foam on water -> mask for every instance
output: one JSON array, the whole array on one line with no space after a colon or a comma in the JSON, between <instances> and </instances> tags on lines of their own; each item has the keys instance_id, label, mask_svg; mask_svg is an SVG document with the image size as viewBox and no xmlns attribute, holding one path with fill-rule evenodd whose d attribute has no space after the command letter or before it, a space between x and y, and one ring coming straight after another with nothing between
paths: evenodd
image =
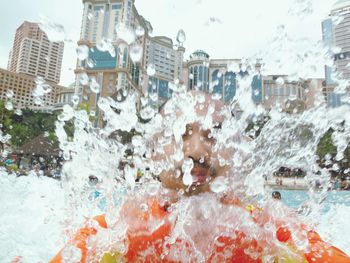
<instances>
[{"instance_id":1,"label":"foam on water","mask_svg":"<svg viewBox=\"0 0 350 263\"><path fill-rule=\"evenodd\" d=\"M16 175L0 172L0 199L2 203L0 207L0 212L2 216L0 218L0 244L1 248L0 253L0 262L9 262L17 256L21 256L24 262L47 262L56 252L58 247L63 246L65 240L62 221L65 217L65 202L64 193L62 188L60 182L44 177L29 176L16 178Z\"/></svg>"}]
</instances>

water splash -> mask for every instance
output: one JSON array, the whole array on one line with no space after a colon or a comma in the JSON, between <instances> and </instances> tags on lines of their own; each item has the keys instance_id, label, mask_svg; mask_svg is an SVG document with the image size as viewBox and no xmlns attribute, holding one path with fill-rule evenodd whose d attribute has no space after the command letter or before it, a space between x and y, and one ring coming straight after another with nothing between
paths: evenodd
<instances>
[{"instance_id":1,"label":"water splash","mask_svg":"<svg viewBox=\"0 0 350 263\"><path fill-rule=\"evenodd\" d=\"M174 230L165 242L170 248L165 255L179 260L190 259L202 261L210 257L209 248L224 246L220 237L224 232L235 238L237 228L249 232L249 237L263 243L264 238L270 238L269 246L264 247L264 253L273 259L277 252L270 248L276 244L274 220L281 220L290 215L289 227L295 230L297 216L292 215L281 205L270 202L267 197L270 190L264 186L264 174L270 179L281 166L302 169L306 174L306 180L312 185L317 181L323 189L320 193L311 188L310 193L312 213L305 213L306 220L316 225L314 218L319 218L322 200L326 195L331 171L338 167L321 167L316 153L319 142L331 126L334 131L332 141L337 149L336 161L344 159L344 153L350 138L350 130L347 104L335 109L327 108L322 94L318 90L313 108L300 112L287 112L278 102L268 110L253 102L251 85L253 76L258 73L264 75L277 69L286 73L286 78L276 78L276 85L283 86L287 81L305 79L315 72L315 65L329 64L329 56L320 43L312 43L305 39L292 39L283 25L278 27L275 38L271 42L271 48L240 63L229 64L228 72L247 72L247 76L237 76L237 92L233 101L217 111L214 105L204 105L206 100L204 95L186 92L187 87L177 81L168 85L172 92L172 97L159 113L153 104L159 101L158 93L145 94L140 103L139 95L131 90L119 99L99 97L96 108L88 111L66 105L57 120L56 132L66 163L62 169L62 183L51 182L52 186L42 188L58 192L54 197L64 195L67 204L62 204L67 211L58 213L57 220L62 220L64 224L49 221L51 228L47 233L63 229L72 236L85 220L103 212L111 228L98 234L99 239L91 239L89 245L99 247L103 252L113 249L124 253L128 248L123 242L127 225L141 225L136 216L128 222L120 216L124 204L131 197L137 213L146 213L152 209L145 197L158 197L162 205L168 204L165 210L173 213L171 220L176 219ZM188 123L200 123L203 130L210 129L208 139L214 140L213 152L222 152L228 148L233 150L227 155L217 154L216 160L221 168L227 166L232 169L223 177L217 177L209 185L211 192L191 198L184 197L196 189L195 180L191 173L195 162L184 155L184 136ZM218 205L218 200L224 199L229 192L243 202L253 203L262 208L261 229L244 207ZM160 185L158 176L165 171L172 171L175 178L181 178L184 185L189 188L179 190L176 194L177 203L170 203L169 190ZM123 26L116 29L119 38L132 45L130 49L130 58L137 63L142 53L134 43L135 35L141 37L145 32L140 29L133 33ZM35 252L40 251L46 255L22 255L32 261L49 259L58 248L56 244L63 244L63 238L56 233L55 237L42 237L51 240L45 251L34 247ZM98 94L102 88L97 80L83 73L79 78L81 85L89 85L92 92ZM50 90L42 78L36 78L35 97L39 100ZM18 189L6 192L7 200L11 200L11 193L26 190L35 190L27 200L36 200L32 196L40 192L36 186L22 187L20 179ZM81 255L74 247L67 246L62 256L78 260ZM102 51L111 51L111 41L103 39L97 48ZM194 113L197 104L208 109L209 114L200 117ZM297 248L305 248L305 235L296 233ZM77 54L80 61L88 58L86 47L78 47ZM151 230L157 229L162 222L154 220L149 222L141 221ZM216 112L224 116L219 130L211 114ZM341 208L333 208L332 213L346 217L349 213ZM74 123L74 136L69 135L65 128L68 123ZM244 252L254 258L261 256L255 250L247 248ZM256 58L262 59L263 65L260 73L255 70ZM179 43L186 42L185 32L180 30L177 37ZM156 72L155 65L149 64L147 74L153 77ZM239 119L231 115L237 108L243 110ZM7 142L11 138L1 132L1 142ZM170 155L165 154L169 145L174 145L174 150ZM286 104L291 107L296 98L291 96ZM5 250L5 256L15 256L18 251L10 252ZM212 100L221 100L222 94L215 94ZM206 163L206 156L200 156L199 163ZM25 178L28 185L38 178ZM79 102L78 97L72 97L75 107ZM219 71L217 78L223 77L226 72ZM219 83L210 83L211 91ZM330 165L333 157L325 156ZM302 13L310 12L301 5ZM96 128L96 123L103 123L102 128ZM5 185L17 185L13 182L4 182ZM323 221L319 228L325 230ZM191 253L182 249L187 246ZM248 131L249 123L254 128ZM261 91L255 91L255 96L259 95ZM90 68L94 61L88 61ZM179 244L178 240L188 241ZM156 154L160 159L152 158ZM184 254L180 254L178 245ZM189 130L187 136L193 134Z\"/></svg>"},{"instance_id":2,"label":"water splash","mask_svg":"<svg viewBox=\"0 0 350 263\"><path fill-rule=\"evenodd\" d=\"M43 16L41 16L40 19L39 27L45 32L48 38L51 42L64 42L66 37L64 27L60 24L53 22L48 18Z\"/></svg>"}]
</instances>

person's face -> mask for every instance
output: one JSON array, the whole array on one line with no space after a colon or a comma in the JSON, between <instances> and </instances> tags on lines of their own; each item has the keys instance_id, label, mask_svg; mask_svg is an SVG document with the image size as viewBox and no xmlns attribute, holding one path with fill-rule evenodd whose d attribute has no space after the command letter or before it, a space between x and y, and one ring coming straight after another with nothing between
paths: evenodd
<instances>
[{"instance_id":1,"label":"person's face","mask_svg":"<svg viewBox=\"0 0 350 263\"><path fill-rule=\"evenodd\" d=\"M178 161L173 160L173 165L172 169L162 171L160 175L160 179L162 183L166 188L176 190L184 190L185 194L191 195L210 191L211 184L217 177L226 175L229 171L229 166L222 160L228 160L232 151L222 148L218 149L214 133L220 129L220 123L222 122L222 118L218 117L217 113L222 106L222 102L218 101L213 101L206 95L206 107L210 103L215 106L216 111L213 117L213 127L210 129L205 128L198 122L191 123L186 125L186 130L182 136L182 144L176 144L174 138L171 144L164 146L164 154L154 154L153 159L157 161L161 161L165 158L173 156L178 151L179 147L183 154L183 158ZM191 159L193 163L193 167L190 171L192 184L185 184L183 166L185 162L189 162ZM207 108L200 107L200 112L196 113L204 116L208 113Z\"/></svg>"}]
</instances>

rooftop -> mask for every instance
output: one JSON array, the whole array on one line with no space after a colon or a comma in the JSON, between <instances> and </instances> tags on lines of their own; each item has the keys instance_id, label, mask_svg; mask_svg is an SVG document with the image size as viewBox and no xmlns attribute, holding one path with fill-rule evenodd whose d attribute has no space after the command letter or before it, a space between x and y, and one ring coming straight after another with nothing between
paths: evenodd
<instances>
[{"instance_id":1,"label":"rooftop","mask_svg":"<svg viewBox=\"0 0 350 263\"><path fill-rule=\"evenodd\" d=\"M196 50L196 51L192 53L190 57L192 58L192 56L198 56L202 57L209 58L208 52L207 54L205 51L201 50Z\"/></svg>"},{"instance_id":2,"label":"rooftop","mask_svg":"<svg viewBox=\"0 0 350 263\"><path fill-rule=\"evenodd\" d=\"M340 9L346 7L350 7L350 0L339 0L333 5L332 9L335 10Z\"/></svg>"}]
</instances>

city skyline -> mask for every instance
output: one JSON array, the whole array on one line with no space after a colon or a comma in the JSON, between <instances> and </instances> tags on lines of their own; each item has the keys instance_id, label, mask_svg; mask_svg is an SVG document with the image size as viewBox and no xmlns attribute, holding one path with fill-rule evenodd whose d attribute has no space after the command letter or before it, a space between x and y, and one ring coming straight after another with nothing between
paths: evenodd
<instances>
[{"instance_id":1,"label":"city skyline","mask_svg":"<svg viewBox=\"0 0 350 263\"><path fill-rule=\"evenodd\" d=\"M322 39L321 22L324 17L329 14L330 6L336 1L326 4L313 5L314 12L303 19L297 16L289 15L286 19L282 19L288 12L289 5L283 5L274 0L265 1L265 6L254 0L248 1L249 3L240 3L239 7L242 12L238 12L233 2L222 0L214 5L208 1L195 1L185 4L185 0L179 1L175 4L169 1L149 0L148 5L144 2L135 1L136 8L140 14L150 21L154 29L154 35L166 35L174 40L180 27L186 32L187 40L184 45L186 49L185 60L187 60L190 54L197 49L203 49L213 57L224 58L239 58L252 55L258 51L265 48L275 32L277 25L284 24L289 34L295 38L308 36L310 40L316 42ZM10 46L8 42L12 43L16 28L20 25L19 21L30 20L28 21L38 20L38 14L46 15L52 21L63 25L66 30L66 39L71 39L71 42L66 41L62 72L61 84L68 85L74 81L74 70L76 62L75 50L80 34L82 7L81 1L74 1L66 11L60 11L64 5L55 3L48 5L38 0L24 13L22 9L15 18L8 18L10 25L0 40L0 67L6 68ZM231 6L235 14L234 19L229 11L224 11ZM11 15L14 8L9 5L7 15ZM250 11L250 17L241 16L244 11ZM254 3L259 11L248 9ZM318 73L321 78L323 72L322 68ZM245 26L241 30L240 22ZM235 32L231 35L223 32ZM164 23L165 19L172 22ZM212 11L216 6L217 12ZM157 12L157 10L164 10L164 12ZM53 15L51 10L56 10ZM194 14L197 19L192 19ZM314 30L316 25L319 30ZM309 31L309 26L314 29ZM272 4L274 12L271 12ZM1 19L7 19L6 15ZM300 27L301 23L306 26Z\"/></svg>"}]
</instances>

